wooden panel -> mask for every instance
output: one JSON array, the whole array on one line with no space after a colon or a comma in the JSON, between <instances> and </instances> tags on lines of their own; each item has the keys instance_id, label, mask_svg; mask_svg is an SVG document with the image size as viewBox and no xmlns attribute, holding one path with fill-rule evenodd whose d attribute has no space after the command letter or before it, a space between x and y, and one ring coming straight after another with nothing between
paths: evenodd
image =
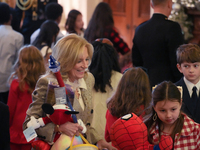
<instances>
[{"instance_id":1,"label":"wooden panel","mask_svg":"<svg viewBox=\"0 0 200 150\"><path fill-rule=\"evenodd\" d=\"M149 17L150 11L150 0L140 0L139 3L139 8L138 12L139 10L139 15L137 16L142 17L148 17L149 19L150 15Z\"/></svg>"},{"instance_id":2,"label":"wooden panel","mask_svg":"<svg viewBox=\"0 0 200 150\"><path fill-rule=\"evenodd\" d=\"M135 29L138 25L147 20L150 18L150 0L103 0L103 1L108 3L110 6L113 12L113 16L116 29L117 28L119 32L121 37L125 40L131 49L132 47L132 41L135 31Z\"/></svg>"},{"instance_id":3,"label":"wooden panel","mask_svg":"<svg viewBox=\"0 0 200 150\"><path fill-rule=\"evenodd\" d=\"M143 22L148 20L150 17L150 0L134 0L133 7L135 9L134 11L132 21L133 19L133 29L134 31L136 27Z\"/></svg>"},{"instance_id":4,"label":"wooden panel","mask_svg":"<svg viewBox=\"0 0 200 150\"><path fill-rule=\"evenodd\" d=\"M130 4L132 4L132 0L118 0L121 2L116 5L118 5L122 7L121 10L123 10L123 12L116 11L118 10L116 8L114 13L113 11L113 16L116 29L117 28L120 35L124 40L126 42L127 42L128 45L131 49L131 41L130 43L131 34L129 33L133 32L131 30L132 19L131 21L132 15L132 8ZM109 0L113 2L116 0ZM130 5L127 5L128 4Z\"/></svg>"},{"instance_id":5,"label":"wooden panel","mask_svg":"<svg viewBox=\"0 0 200 150\"><path fill-rule=\"evenodd\" d=\"M125 0L108 0L108 2L113 12L113 14L117 14L115 13L119 14L120 13L124 15L125 15L126 7L125 9L126 5Z\"/></svg>"}]
</instances>

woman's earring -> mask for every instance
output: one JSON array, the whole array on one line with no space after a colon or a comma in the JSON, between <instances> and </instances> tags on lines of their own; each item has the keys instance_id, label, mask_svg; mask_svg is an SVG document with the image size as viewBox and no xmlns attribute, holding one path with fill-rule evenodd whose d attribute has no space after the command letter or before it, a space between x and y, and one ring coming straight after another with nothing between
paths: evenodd
<instances>
[{"instance_id":1,"label":"woman's earring","mask_svg":"<svg viewBox=\"0 0 200 150\"><path fill-rule=\"evenodd\" d=\"M153 116L153 121L156 121L157 120L157 116L156 112Z\"/></svg>"}]
</instances>

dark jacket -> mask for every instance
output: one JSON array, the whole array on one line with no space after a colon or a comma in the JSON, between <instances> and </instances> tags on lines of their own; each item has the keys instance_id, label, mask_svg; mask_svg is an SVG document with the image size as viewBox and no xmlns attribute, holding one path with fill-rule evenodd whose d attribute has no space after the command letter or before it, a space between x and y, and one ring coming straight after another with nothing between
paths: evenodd
<instances>
[{"instance_id":1,"label":"dark jacket","mask_svg":"<svg viewBox=\"0 0 200 150\"><path fill-rule=\"evenodd\" d=\"M32 19L33 13L32 7L25 11L25 15L23 20L23 24L21 30L19 31L23 34L24 38L24 44L29 44L30 42L30 37L35 30L37 30L46 19L45 18L45 13L44 15L45 9L46 4L52 2L57 2L57 0L48 0L48 2L46 0L42 1L38 0L37 3L37 7L36 11L37 15L36 20L34 20ZM20 25L23 14L24 11L22 10L16 5L15 9L16 17L17 19L15 23L16 23L16 28L20 29Z\"/></svg>"},{"instance_id":2,"label":"dark jacket","mask_svg":"<svg viewBox=\"0 0 200 150\"><path fill-rule=\"evenodd\" d=\"M133 40L132 57L132 61L134 66L142 66L146 68L149 76L151 86L153 86L165 80L169 80L173 82L175 82L179 80L182 76L182 75L178 70L176 66L177 62L176 61L176 50L183 42L184 41L182 32L179 24L175 22L168 20L166 16L162 14L153 14L152 18L149 20L143 23L136 28L135 35Z\"/></svg>"},{"instance_id":3,"label":"dark jacket","mask_svg":"<svg viewBox=\"0 0 200 150\"><path fill-rule=\"evenodd\" d=\"M196 105L193 100L190 96L189 92L185 83L182 77L178 82L174 83L178 86L182 86L183 91L182 100L183 98L182 111L187 114L190 118L194 120L195 122L200 123L200 97L198 97L198 101Z\"/></svg>"}]
</instances>

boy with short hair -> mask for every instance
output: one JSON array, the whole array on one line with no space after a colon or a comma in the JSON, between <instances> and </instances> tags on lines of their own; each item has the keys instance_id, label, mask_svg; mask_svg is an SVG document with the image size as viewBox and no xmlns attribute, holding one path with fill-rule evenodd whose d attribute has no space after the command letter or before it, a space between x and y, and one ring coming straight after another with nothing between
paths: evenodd
<instances>
[{"instance_id":1,"label":"boy with short hair","mask_svg":"<svg viewBox=\"0 0 200 150\"><path fill-rule=\"evenodd\" d=\"M195 122L200 123L200 96L199 92L200 90L200 48L199 46L195 44L190 43L188 44L184 44L180 46L177 50L176 55L177 53L177 67L180 72L183 73L184 77L182 77L179 81L175 83L178 86L182 86L183 90L183 94L182 98L183 100L183 104L182 109L184 113L185 113L192 118Z\"/></svg>"}]
</instances>

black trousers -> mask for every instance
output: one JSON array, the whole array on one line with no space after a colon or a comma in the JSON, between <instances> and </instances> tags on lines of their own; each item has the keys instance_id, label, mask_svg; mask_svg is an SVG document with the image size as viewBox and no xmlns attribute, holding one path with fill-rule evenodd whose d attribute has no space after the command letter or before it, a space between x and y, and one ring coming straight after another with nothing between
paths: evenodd
<instances>
[{"instance_id":1,"label":"black trousers","mask_svg":"<svg viewBox=\"0 0 200 150\"><path fill-rule=\"evenodd\" d=\"M7 104L8 99L9 91L5 92L0 92L0 101L4 103L5 104Z\"/></svg>"}]
</instances>

